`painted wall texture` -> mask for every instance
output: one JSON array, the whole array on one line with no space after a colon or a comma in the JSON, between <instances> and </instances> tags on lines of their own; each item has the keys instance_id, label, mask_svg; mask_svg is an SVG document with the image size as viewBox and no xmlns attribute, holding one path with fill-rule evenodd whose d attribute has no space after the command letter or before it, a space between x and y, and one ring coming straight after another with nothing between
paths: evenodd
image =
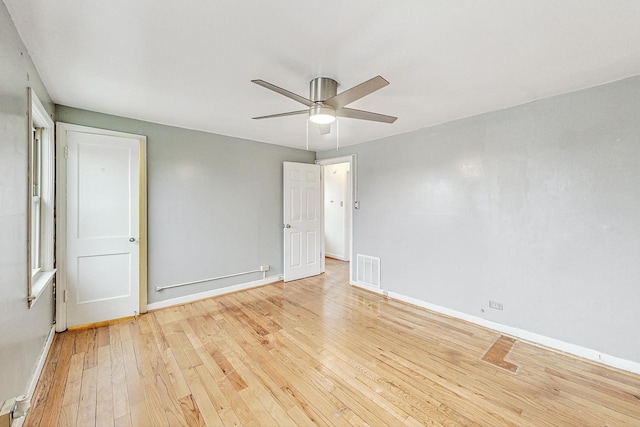
<instances>
[{"instance_id":1,"label":"painted wall texture","mask_svg":"<svg viewBox=\"0 0 640 427\"><path fill-rule=\"evenodd\" d=\"M318 159L357 153L360 208L354 212L354 253L381 257L381 286L392 292L636 362L640 362L640 340L634 339L640 332L640 76L618 82L346 148L318 153ZM503 312L488 308L489 299L505 304Z\"/></svg>"},{"instance_id":2,"label":"painted wall texture","mask_svg":"<svg viewBox=\"0 0 640 427\"><path fill-rule=\"evenodd\" d=\"M269 276L282 274L283 258L282 228L283 220L283 201L282 162L287 161L313 163L316 153L301 150L119 117L57 105L57 121L143 135L147 136L148 201L148 299L149 303L261 279L262 272L156 292L156 287L210 278L259 269L260 265L270 265Z\"/></svg>"},{"instance_id":3,"label":"painted wall texture","mask_svg":"<svg viewBox=\"0 0 640 427\"><path fill-rule=\"evenodd\" d=\"M0 401L26 393L53 321L53 300L51 287L42 295L30 310L27 306L27 217L28 195L27 179L28 157L28 88L32 87L49 112L53 114L54 108L22 41L4 4L0 1L0 367Z\"/></svg>"}]
</instances>

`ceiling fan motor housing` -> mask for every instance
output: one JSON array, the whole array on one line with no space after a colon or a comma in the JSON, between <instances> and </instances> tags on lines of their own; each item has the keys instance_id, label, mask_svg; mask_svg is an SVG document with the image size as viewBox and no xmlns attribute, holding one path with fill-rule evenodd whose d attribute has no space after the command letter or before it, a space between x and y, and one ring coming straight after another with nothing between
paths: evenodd
<instances>
[{"instance_id":1,"label":"ceiling fan motor housing","mask_svg":"<svg viewBox=\"0 0 640 427\"><path fill-rule=\"evenodd\" d=\"M310 81L310 90L309 99L314 102L321 102L326 100L336 95L337 94L338 82L330 78L324 77L319 77Z\"/></svg>"}]
</instances>

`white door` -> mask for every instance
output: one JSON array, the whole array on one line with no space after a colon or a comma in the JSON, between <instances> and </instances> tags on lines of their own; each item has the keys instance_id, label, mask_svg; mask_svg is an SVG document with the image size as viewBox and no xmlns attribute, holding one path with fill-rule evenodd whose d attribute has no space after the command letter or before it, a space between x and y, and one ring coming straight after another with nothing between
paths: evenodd
<instances>
[{"instance_id":1,"label":"white door","mask_svg":"<svg viewBox=\"0 0 640 427\"><path fill-rule=\"evenodd\" d=\"M322 238L321 182L319 165L288 162L284 162L284 282L320 274L323 270L322 253Z\"/></svg>"},{"instance_id":2,"label":"white door","mask_svg":"<svg viewBox=\"0 0 640 427\"><path fill-rule=\"evenodd\" d=\"M68 327L93 323L137 315L140 304L140 205L141 151L145 139L141 137L61 124L60 141L65 144L66 172L66 320Z\"/></svg>"}]
</instances>

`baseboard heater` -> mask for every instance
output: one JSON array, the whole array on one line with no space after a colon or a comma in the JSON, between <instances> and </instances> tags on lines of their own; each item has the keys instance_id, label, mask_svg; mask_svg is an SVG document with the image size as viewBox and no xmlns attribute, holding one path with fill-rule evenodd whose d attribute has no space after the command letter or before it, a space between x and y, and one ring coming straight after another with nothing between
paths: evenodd
<instances>
[{"instance_id":1,"label":"baseboard heater","mask_svg":"<svg viewBox=\"0 0 640 427\"><path fill-rule=\"evenodd\" d=\"M175 284L174 285L160 286L156 287L156 291L160 291L168 289L190 285L212 281L228 278L240 276L255 273L263 272L263 279L266 278L266 273L271 267L267 265L262 265L259 269L255 270L232 274L210 278L181 283Z\"/></svg>"}]
</instances>

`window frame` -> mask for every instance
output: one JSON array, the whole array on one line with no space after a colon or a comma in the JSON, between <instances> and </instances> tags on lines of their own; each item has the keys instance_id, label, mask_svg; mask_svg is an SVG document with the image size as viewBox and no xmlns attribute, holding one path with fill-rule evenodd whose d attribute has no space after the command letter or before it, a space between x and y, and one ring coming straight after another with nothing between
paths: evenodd
<instances>
[{"instance_id":1,"label":"window frame","mask_svg":"<svg viewBox=\"0 0 640 427\"><path fill-rule=\"evenodd\" d=\"M42 166L42 128L32 128L33 135L30 144L31 149L30 154L30 175L31 183L29 187L32 202L31 205L31 216L29 221L31 228L31 237L30 241L31 255L30 264L32 277L42 270L41 227L41 190L42 182L41 178Z\"/></svg>"},{"instance_id":2,"label":"window frame","mask_svg":"<svg viewBox=\"0 0 640 427\"><path fill-rule=\"evenodd\" d=\"M28 112L28 153L27 160L28 168L27 245L27 301L30 309L33 305L54 280L56 270L54 263L54 216L55 168L54 123L33 89L29 87L28 94L29 107ZM33 208L37 201L38 208L37 213ZM38 142L36 136L37 132L40 138ZM34 262L39 263L34 268Z\"/></svg>"}]
</instances>

